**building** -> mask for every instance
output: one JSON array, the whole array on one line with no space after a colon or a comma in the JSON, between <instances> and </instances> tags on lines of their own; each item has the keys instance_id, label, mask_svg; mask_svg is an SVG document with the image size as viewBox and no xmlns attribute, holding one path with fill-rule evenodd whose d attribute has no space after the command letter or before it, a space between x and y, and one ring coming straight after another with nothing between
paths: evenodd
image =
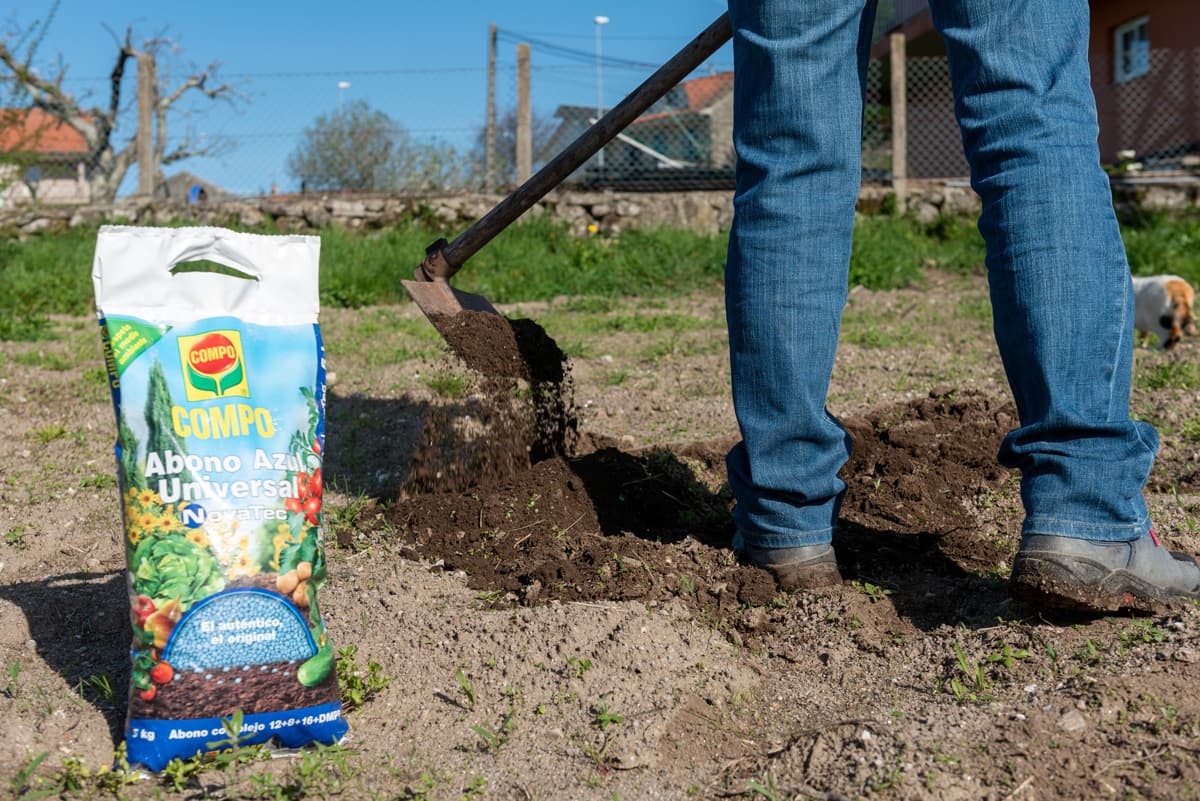
<instances>
[{"instance_id":1,"label":"building","mask_svg":"<svg viewBox=\"0 0 1200 801\"><path fill-rule=\"evenodd\" d=\"M1132 150L1147 167L1170 166L1186 154L1200 154L1200 27L1195 0L1091 0L1092 30L1089 52L1100 126L1099 140L1102 160L1115 163L1121 151Z\"/></svg>"},{"instance_id":2,"label":"building","mask_svg":"<svg viewBox=\"0 0 1200 801\"><path fill-rule=\"evenodd\" d=\"M603 156L594 158L574 176L576 182L616 188L653 188L657 184L667 183L674 188L719 183L731 185L734 159L732 136L733 72L724 72L683 81L631 123L603 149ZM560 152L580 135L598 118L595 107L564 105L557 109L554 115L560 122L544 149L548 153Z\"/></svg>"},{"instance_id":3,"label":"building","mask_svg":"<svg viewBox=\"0 0 1200 801\"><path fill-rule=\"evenodd\" d=\"M1147 167L1172 167L1185 155L1200 153L1200 26L1196 21L1195 0L1090 0L1091 18L1089 57L1099 120L1099 143L1102 162L1116 163L1123 151L1134 151ZM966 175L966 166L960 151L948 146L952 138L958 141L948 80L915 82L912 67L924 68L924 61L944 62L945 49L924 0L896 0L880 11L878 33L904 33L909 66L908 131L910 146L910 176L919 177ZM889 47L886 35L876 41L871 57L884 57ZM917 153L936 153L935 158L913 158Z\"/></svg>"},{"instance_id":4,"label":"building","mask_svg":"<svg viewBox=\"0 0 1200 801\"><path fill-rule=\"evenodd\" d=\"M0 207L33 200L41 203L56 204L87 203L90 199L90 189L87 178L90 150L83 135L47 112L35 109L0 109Z\"/></svg>"}]
</instances>

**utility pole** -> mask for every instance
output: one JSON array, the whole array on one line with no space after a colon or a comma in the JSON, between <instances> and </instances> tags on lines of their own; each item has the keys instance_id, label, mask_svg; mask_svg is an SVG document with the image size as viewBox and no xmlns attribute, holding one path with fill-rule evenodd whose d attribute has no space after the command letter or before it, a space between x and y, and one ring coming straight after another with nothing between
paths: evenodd
<instances>
[{"instance_id":1,"label":"utility pole","mask_svg":"<svg viewBox=\"0 0 1200 801\"><path fill-rule=\"evenodd\" d=\"M138 164L138 177L137 194L147 198L152 196L156 187L158 171L158 166L155 162L154 129L154 106L157 95L155 63L150 53L137 53L137 127L135 141L135 148Z\"/></svg>"},{"instance_id":2,"label":"utility pole","mask_svg":"<svg viewBox=\"0 0 1200 801\"><path fill-rule=\"evenodd\" d=\"M517 49L518 83L516 141L517 183L522 184L529 179L532 173L532 140L531 131L532 123L530 83L530 46L526 44L518 44Z\"/></svg>"},{"instance_id":3,"label":"utility pole","mask_svg":"<svg viewBox=\"0 0 1200 801\"><path fill-rule=\"evenodd\" d=\"M602 63L601 27L611 21L607 16L599 15L594 17L595 33L596 76L597 98L596 119L599 120L603 115ZM602 171L605 165L603 147L597 154L597 164Z\"/></svg>"},{"instance_id":4,"label":"utility pole","mask_svg":"<svg viewBox=\"0 0 1200 801\"><path fill-rule=\"evenodd\" d=\"M485 145L484 190L489 193L494 192L496 181L496 118L495 85L497 30L496 24L492 22L489 26L487 58L487 83Z\"/></svg>"},{"instance_id":5,"label":"utility pole","mask_svg":"<svg viewBox=\"0 0 1200 801\"><path fill-rule=\"evenodd\" d=\"M891 78L890 83L892 115L892 181L897 211L903 214L907 207L908 182L907 165L906 41L904 34L898 33L890 36L890 58Z\"/></svg>"}]
</instances>

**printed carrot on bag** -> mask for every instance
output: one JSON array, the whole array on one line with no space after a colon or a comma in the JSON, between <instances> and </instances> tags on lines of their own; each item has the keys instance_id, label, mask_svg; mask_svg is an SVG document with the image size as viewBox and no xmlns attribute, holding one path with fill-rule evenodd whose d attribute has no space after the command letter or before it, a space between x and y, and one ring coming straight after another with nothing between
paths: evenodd
<instances>
[{"instance_id":1,"label":"printed carrot on bag","mask_svg":"<svg viewBox=\"0 0 1200 801\"><path fill-rule=\"evenodd\" d=\"M172 759L206 753L228 738L224 721L241 714L241 744L272 742L284 747L338 742L345 733L331 643L317 600L326 576L321 520L325 380L323 350L317 319L319 238L306 236L258 236L214 228L158 228L103 226L98 233L93 281L117 423L116 455L123 513L132 630L130 699L125 733L129 762L159 771Z\"/></svg>"}]
</instances>

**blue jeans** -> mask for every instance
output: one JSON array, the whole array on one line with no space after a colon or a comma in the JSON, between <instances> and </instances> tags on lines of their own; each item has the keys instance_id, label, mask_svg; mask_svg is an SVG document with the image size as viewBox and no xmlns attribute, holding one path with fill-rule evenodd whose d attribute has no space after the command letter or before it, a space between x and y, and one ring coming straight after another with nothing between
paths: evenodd
<instances>
[{"instance_id":1,"label":"blue jeans","mask_svg":"<svg viewBox=\"0 0 1200 801\"><path fill-rule=\"evenodd\" d=\"M999 449L1000 464L1021 470L1025 535L1046 534L1112 541L1138 539L1150 526L1142 493L1158 444L1153 427L1129 419L1133 313L1130 275L1097 146L1098 128L1087 60L1088 0L931 0L934 20L946 43L958 116L973 187L982 200L979 228L985 240L995 336L1021 421ZM875 0L730 0L735 60L734 137L739 166L725 282L734 404L743 439L726 458L739 536L745 544L772 549L830 542L846 487L836 474L849 457L850 439L825 406L847 287L854 209L860 178L862 103Z\"/></svg>"}]
</instances>

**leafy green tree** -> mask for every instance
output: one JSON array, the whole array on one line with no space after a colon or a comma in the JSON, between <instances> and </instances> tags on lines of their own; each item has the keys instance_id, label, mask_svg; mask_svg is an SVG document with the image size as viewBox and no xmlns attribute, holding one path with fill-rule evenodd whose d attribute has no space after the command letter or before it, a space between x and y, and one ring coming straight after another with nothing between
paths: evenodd
<instances>
[{"instance_id":1,"label":"leafy green tree","mask_svg":"<svg viewBox=\"0 0 1200 801\"><path fill-rule=\"evenodd\" d=\"M386 113L371 108L366 101L356 100L335 112L318 116L314 123L304 131L301 142L289 157L287 165L290 174L311 189L379 190L388 188L400 128Z\"/></svg>"},{"instance_id":2,"label":"leafy green tree","mask_svg":"<svg viewBox=\"0 0 1200 801\"><path fill-rule=\"evenodd\" d=\"M301 142L288 158L287 167L290 175L309 189L322 190L383 191L449 189L464 186L470 173L470 164L452 147L441 142L424 143L413 140L404 128L387 114L371 107L366 101L356 99L337 111L320 115L303 133Z\"/></svg>"}]
</instances>

